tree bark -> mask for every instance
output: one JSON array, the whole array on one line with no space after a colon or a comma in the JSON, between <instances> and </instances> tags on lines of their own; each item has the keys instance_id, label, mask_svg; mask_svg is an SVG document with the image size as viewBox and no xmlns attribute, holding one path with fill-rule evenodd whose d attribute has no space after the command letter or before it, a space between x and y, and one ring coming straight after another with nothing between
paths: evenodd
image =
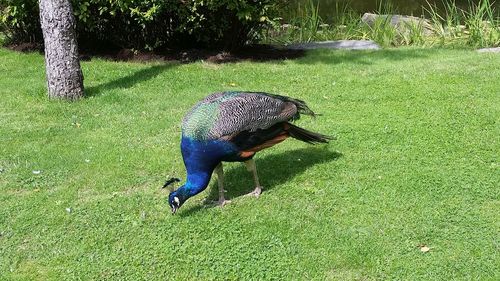
<instances>
[{"instance_id":1,"label":"tree bark","mask_svg":"<svg viewBox=\"0 0 500 281\"><path fill-rule=\"evenodd\" d=\"M77 42L75 32L75 20L70 0L39 0L40 16L40 20L43 33L45 54L46 74L48 89L48 94L50 98L60 98L74 100L83 97L83 75L80 66Z\"/></svg>"}]
</instances>

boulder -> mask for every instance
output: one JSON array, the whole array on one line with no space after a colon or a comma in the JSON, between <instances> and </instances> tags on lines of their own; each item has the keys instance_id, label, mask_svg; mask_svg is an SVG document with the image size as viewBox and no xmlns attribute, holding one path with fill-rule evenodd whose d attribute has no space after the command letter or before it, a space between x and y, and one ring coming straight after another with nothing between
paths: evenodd
<instances>
[{"instance_id":1,"label":"boulder","mask_svg":"<svg viewBox=\"0 0 500 281\"><path fill-rule=\"evenodd\" d=\"M426 19L412 16L400 15L380 15L369 13L365 13L362 17L362 21L369 26L373 27L377 21L386 21L392 26L400 33L409 33L413 27L420 27L424 35L431 35L434 33L433 28L430 21Z\"/></svg>"},{"instance_id":2,"label":"boulder","mask_svg":"<svg viewBox=\"0 0 500 281\"><path fill-rule=\"evenodd\" d=\"M322 49L338 49L357 50L361 50L370 49L374 50L381 49L379 45L373 41L369 40L340 40L336 41L327 41L317 42L301 43L293 44L286 46L286 48L296 50Z\"/></svg>"},{"instance_id":3,"label":"boulder","mask_svg":"<svg viewBox=\"0 0 500 281\"><path fill-rule=\"evenodd\" d=\"M486 48L478 49L477 51L481 53L500 53L500 47L495 47L497 48Z\"/></svg>"}]
</instances>

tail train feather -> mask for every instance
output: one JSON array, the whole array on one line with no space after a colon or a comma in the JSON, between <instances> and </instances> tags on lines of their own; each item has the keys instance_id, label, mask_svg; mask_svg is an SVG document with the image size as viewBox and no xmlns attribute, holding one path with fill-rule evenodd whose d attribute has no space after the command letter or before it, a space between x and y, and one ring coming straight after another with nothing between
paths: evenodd
<instances>
[{"instance_id":1,"label":"tail train feather","mask_svg":"<svg viewBox=\"0 0 500 281\"><path fill-rule=\"evenodd\" d=\"M298 113L311 116L314 117L316 117L317 113L316 115L307 105L304 101L298 99L288 98L288 101L293 103L296 105L298 112Z\"/></svg>"},{"instance_id":2,"label":"tail train feather","mask_svg":"<svg viewBox=\"0 0 500 281\"><path fill-rule=\"evenodd\" d=\"M291 97L274 94L259 92L249 92L252 93L261 94L269 96L286 102L290 102L294 104L297 108L297 115L293 116L291 120L297 120L300 118L300 114L308 115L314 117L318 115L312 111L303 100L292 98Z\"/></svg>"},{"instance_id":3,"label":"tail train feather","mask_svg":"<svg viewBox=\"0 0 500 281\"><path fill-rule=\"evenodd\" d=\"M309 131L289 123L287 123L289 127L287 130L290 136L294 138L305 142L311 144L326 143L330 142L328 141L334 139L334 137L321 134Z\"/></svg>"}]
</instances>

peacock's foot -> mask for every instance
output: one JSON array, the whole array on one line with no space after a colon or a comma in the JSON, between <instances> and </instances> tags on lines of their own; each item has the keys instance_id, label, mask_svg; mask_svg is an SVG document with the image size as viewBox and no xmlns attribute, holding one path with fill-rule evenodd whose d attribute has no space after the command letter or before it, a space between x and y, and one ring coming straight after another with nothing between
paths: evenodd
<instances>
[{"instance_id":1,"label":"peacock's foot","mask_svg":"<svg viewBox=\"0 0 500 281\"><path fill-rule=\"evenodd\" d=\"M231 200L227 200L223 198L221 200L220 198L217 202L216 200L218 206L220 207L224 207L227 204L231 203Z\"/></svg>"},{"instance_id":2,"label":"peacock's foot","mask_svg":"<svg viewBox=\"0 0 500 281\"><path fill-rule=\"evenodd\" d=\"M223 198L221 198L218 200L209 200L208 198L206 199L205 199L203 203L207 205L215 205L221 207L223 207L228 204L231 203L231 200L227 200Z\"/></svg>"},{"instance_id":3,"label":"peacock's foot","mask_svg":"<svg viewBox=\"0 0 500 281\"><path fill-rule=\"evenodd\" d=\"M262 192L262 186L257 186L253 191L245 195L246 196L253 196L257 198L259 197Z\"/></svg>"}]
</instances>

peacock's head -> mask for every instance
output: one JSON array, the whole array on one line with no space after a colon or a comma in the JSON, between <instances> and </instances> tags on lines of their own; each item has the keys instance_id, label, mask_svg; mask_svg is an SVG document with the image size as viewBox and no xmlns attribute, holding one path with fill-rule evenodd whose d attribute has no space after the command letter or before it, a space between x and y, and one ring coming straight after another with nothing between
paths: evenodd
<instances>
[{"instance_id":1,"label":"peacock's head","mask_svg":"<svg viewBox=\"0 0 500 281\"><path fill-rule=\"evenodd\" d=\"M185 197L180 194L179 189L175 191L172 191L169 195L169 199L168 199L170 207L172 208L172 214L175 214L176 212L182 205L185 201Z\"/></svg>"},{"instance_id":2,"label":"peacock's head","mask_svg":"<svg viewBox=\"0 0 500 281\"><path fill-rule=\"evenodd\" d=\"M166 187L170 186L169 188L170 192L168 202L170 206L172 209L172 214L176 214L175 213L182 205L185 201L185 196L183 196L180 192L182 189L183 191L182 187L176 190L174 190L172 184L181 180L177 178L170 178L170 179L166 181L162 188L166 188Z\"/></svg>"}]
</instances>

